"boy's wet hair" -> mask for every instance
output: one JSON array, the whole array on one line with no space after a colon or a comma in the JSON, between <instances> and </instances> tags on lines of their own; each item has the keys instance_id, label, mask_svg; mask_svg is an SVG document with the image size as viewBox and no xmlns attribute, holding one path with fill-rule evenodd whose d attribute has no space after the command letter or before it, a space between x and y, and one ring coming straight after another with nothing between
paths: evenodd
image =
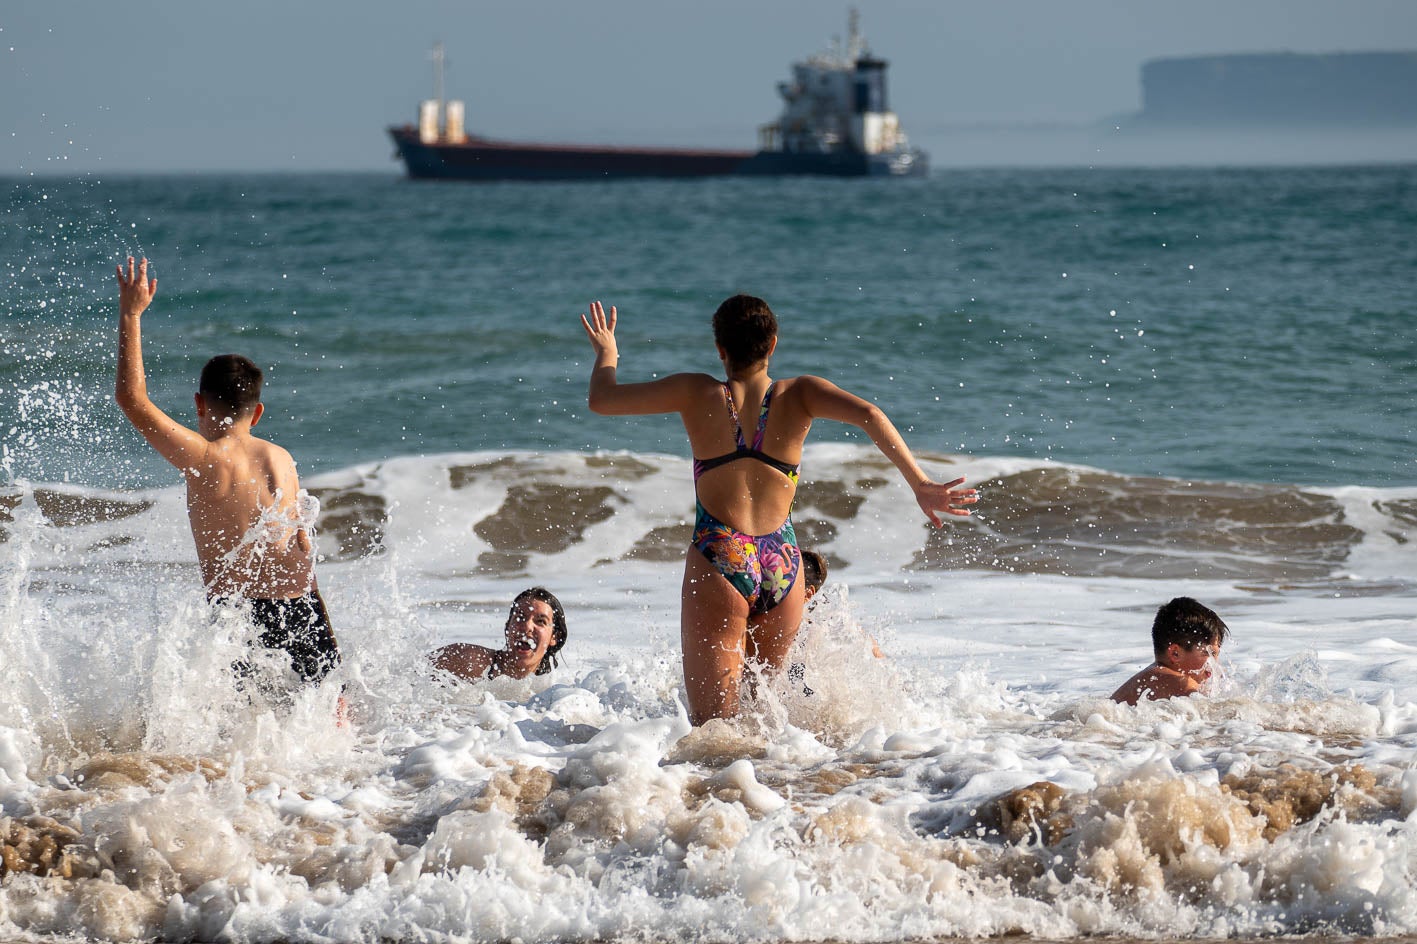
<instances>
[{"instance_id":1,"label":"boy's wet hair","mask_svg":"<svg viewBox=\"0 0 1417 944\"><path fill-rule=\"evenodd\" d=\"M1190 651L1199 646L1223 642L1228 636L1228 628L1224 622L1215 612L1192 598L1180 597L1171 600L1159 608L1153 621L1152 636L1155 656L1159 662L1171 643L1175 643Z\"/></svg>"},{"instance_id":2,"label":"boy's wet hair","mask_svg":"<svg viewBox=\"0 0 1417 944\"><path fill-rule=\"evenodd\" d=\"M821 554L813 550L803 549L801 553L802 563L802 571L806 589L816 591L824 584L828 570L827 562Z\"/></svg>"},{"instance_id":3,"label":"boy's wet hair","mask_svg":"<svg viewBox=\"0 0 1417 944\"><path fill-rule=\"evenodd\" d=\"M765 359L770 351L773 339L777 336L778 327L776 319L765 301L757 297L741 294L725 299L713 316L714 341L724 350L729 365L733 367L747 367Z\"/></svg>"},{"instance_id":4,"label":"boy's wet hair","mask_svg":"<svg viewBox=\"0 0 1417 944\"><path fill-rule=\"evenodd\" d=\"M508 618L510 621L515 614L517 606L526 600L532 599L546 603L553 610L553 638L534 674L541 675L549 673L558 663L557 656L567 641L567 623L563 607L557 597L544 587L536 586L523 591L514 598Z\"/></svg>"},{"instance_id":5,"label":"boy's wet hair","mask_svg":"<svg viewBox=\"0 0 1417 944\"><path fill-rule=\"evenodd\" d=\"M251 414L260 401L263 379L262 371L253 361L241 355L227 354L214 357L207 362L201 373L198 390L210 408L234 419L239 419Z\"/></svg>"}]
</instances>

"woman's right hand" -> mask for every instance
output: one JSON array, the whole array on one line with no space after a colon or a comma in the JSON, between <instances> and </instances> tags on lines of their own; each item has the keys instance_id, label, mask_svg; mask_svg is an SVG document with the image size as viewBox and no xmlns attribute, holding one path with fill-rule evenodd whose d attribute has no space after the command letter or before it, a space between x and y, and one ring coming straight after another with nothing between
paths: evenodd
<instances>
[{"instance_id":1,"label":"woman's right hand","mask_svg":"<svg viewBox=\"0 0 1417 944\"><path fill-rule=\"evenodd\" d=\"M972 488L958 488L965 480L964 476L943 484L927 480L912 487L918 503L933 525L939 528L943 525L939 512L954 516L964 517L970 515L968 508L959 508L954 506L972 504L978 501L977 491Z\"/></svg>"},{"instance_id":2,"label":"woman's right hand","mask_svg":"<svg viewBox=\"0 0 1417 944\"><path fill-rule=\"evenodd\" d=\"M618 360L618 351L614 334L618 310L612 305L608 318L600 301L591 302L589 314L580 317L596 355L597 366L607 363L612 364Z\"/></svg>"}]
</instances>

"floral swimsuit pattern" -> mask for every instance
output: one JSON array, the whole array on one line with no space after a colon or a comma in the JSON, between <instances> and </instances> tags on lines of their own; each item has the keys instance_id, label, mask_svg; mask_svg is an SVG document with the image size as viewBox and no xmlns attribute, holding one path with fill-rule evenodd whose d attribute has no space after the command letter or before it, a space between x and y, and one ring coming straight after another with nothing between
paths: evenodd
<instances>
[{"instance_id":1,"label":"floral swimsuit pattern","mask_svg":"<svg viewBox=\"0 0 1417 944\"><path fill-rule=\"evenodd\" d=\"M751 616L769 612L786 598L796 580L802 562L789 512L782 525L767 535L750 535L736 530L718 519L696 501L696 521L691 544L748 602ZM710 469L738 459L749 458L763 462L783 473L796 485L799 469L761 452L774 386L770 386L763 400L752 445L746 445L731 392L726 382L723 386L726 403L734 424L736 451L721 456L694 462L694 480Z\"/></svg>"}]
</instances>

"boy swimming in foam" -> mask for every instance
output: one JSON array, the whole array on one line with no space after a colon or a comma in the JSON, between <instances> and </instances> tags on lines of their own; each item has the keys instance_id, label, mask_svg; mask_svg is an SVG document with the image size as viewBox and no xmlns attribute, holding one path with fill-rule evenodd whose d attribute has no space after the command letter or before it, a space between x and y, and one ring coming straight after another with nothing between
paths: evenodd
<instances>
[{"instance_id":1,"label":"boy swimming in foam","mask_svg":"<svg viewBox=\"0 0 1417 944\"><path fill-rule=\"evenodd\" d=\"M315 504L301 491L294 461L286 450L251 434L262 415L260 368L239 354L214 357L204 366L195 399L198 427L195 431L176 422L148 398L142 354L140 319L156 293L157 279L149 280L147 259L135 266L131 257L117 270L120 295L119 353L114 397L131 423L166 460L181 471L186 482L188 514L207 598L214 603L247 605L263 646L286 650L293 670L307 683L322 680L338 663L341 655L313 574L314 552L310 536Z\"/></svg>"},{"instance_id":2,"label":"boy swimming in foam","mask_svg":"<svg viewBox=\"0 0 1417 944\"><path fill-rule=\"evenodd\" d=\"M1133 705L1144 698L1154 700L1189 695L1197 691L1212 674L1211 660L1218 658L1221 647L1228 635L1228 627L1213 611L1189 597L1177 597L1160 607L1153 622L1152 633L1155 662L1128 680L1111 697L1115 701Z\"/></svg>"}]
</instances>

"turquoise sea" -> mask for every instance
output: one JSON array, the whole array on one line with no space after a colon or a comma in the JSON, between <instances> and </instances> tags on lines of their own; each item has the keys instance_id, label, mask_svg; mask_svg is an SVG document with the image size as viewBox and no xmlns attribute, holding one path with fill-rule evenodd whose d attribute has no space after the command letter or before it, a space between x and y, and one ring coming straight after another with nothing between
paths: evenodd
<instances>
[{"instance_id":1,"label":"turquoise sea","mask_svg":"<svg viewBox=\"0 0 1417 944\"><path fill-rule=\"evenodd\" d=\"M0 418L10 476L136 486L163 474L105 401L114 351L113 263L128 253L149 257L162 287L145 327L149 369L160 402L186 409L200 364L213 352L245 351L270 370L266 429L314 471L395 456L495 448L683 450L677 423L592 418L582 402L588 350L576 317L592 298L620 307L624 378L717 368L706 324L719 300L740 290L766 297L783 323L776 373L818 372L881 403L921 448L988 456L1046 457L1131 474L1325 485L1417 484L1411 393L1417 380L1413 287L1417 282L1417 165L1377 167L944 171L922 181L731 180L469 185L416 183L385 175L199 176L6 180L3 225L4 322L0 330ZM104 444L102 463L88 460L93 441Z\"/></svg>"},{"instance_id":2,"label":"turquoise sea","mask_svg":"<svg viewBox=\"0 0 1417 944\"><path fill-rule=\"evenodd\" d=\"M920 181L726 180L463 185L415 183L383 174L28 178L0 184L0 941L81 941L781 944L927 941L1412 940L1417 931L1417 301L1417 165L1305 168L946 170ZM577 317L594 298L619 307L622 378L718 370L708 322L719 301L737 291L766 297L782 324L773 374L819 373L883 405L936 479L965 476L982 491L974 516L931 530L893 469L869 443L828 422L812 430L792 518L799 538L830 562L791 655L804 675L763 678L735 721L688 725L679 656L679 592L694 503L685 435L677 419L593 417L584 406L590 351ZM199 366L214 353L243 351L268 369L261 434L290 449L319 508L316 569L344 660L326 683L277 700L235 682L232 663L251 659L251 626L211 614L200 585L180 478L153 455L112 404L117 315L113 265L131 253L151 259L159 294L142 321L150 389L158 404L189 421ZM569 642L547 676L462 682L435 676L428 654L450 640L502 646L508 601L528 585L546 585L565 603ZM1231 630L1201 694L1128 707L1107 696L1154 657L1148 628L1159 604L1182 595L1212 606ZM274 656L256 667L276 691L290 681Z\"/></svg>"}]
</instances>

